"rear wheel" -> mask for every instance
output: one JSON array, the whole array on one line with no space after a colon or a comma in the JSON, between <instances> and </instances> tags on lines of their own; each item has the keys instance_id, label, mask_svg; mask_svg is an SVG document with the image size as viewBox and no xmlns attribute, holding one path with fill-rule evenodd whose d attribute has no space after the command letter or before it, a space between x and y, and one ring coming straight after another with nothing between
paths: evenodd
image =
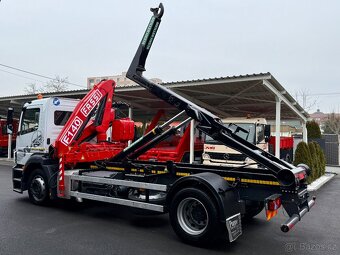
<instances>
[{"instance_id":1,"label":"rear wheel","mask_svg":"<svg viewBox=\"0 0 340 255\"><path fill-rule=\"evenodd\" d=\"M42 205L46 204L49 200L49 192L48 181L45 173L44 173L42 169L35 169L31 174L28 184L28 192L30 201L34 204L38 205Z\"/></svg>"},{"instance_id":2,"label":"rear wheel","mask_svg":"<svg viewBox=\"0 0 340 255\"><path fill-rule=\"evenodd\" d=\"M209 195L201 190L194 188L186 188L179 191L174 197L171 203L169 213L172 226L177 235L185 242L199 244L207 244L217 239L222 234L223 226L219 221L217 206Z\"/></svg>"}]
</instances>

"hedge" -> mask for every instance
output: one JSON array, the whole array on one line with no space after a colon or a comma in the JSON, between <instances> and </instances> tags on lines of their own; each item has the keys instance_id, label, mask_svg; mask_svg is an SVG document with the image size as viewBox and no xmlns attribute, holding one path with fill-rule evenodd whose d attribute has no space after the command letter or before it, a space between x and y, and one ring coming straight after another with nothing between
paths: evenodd
<instances>
[{"instance_id":1,"label":"hedge","mask_svg":"<svg viewBox=\"0 0 340 255\"><path fill-rule=\"evenodd\" d=\"M317 144L319 146L315 147L317 148L317 153L319 158L320 170L320 174L321 176L325 174L326 166L326 158L324 153L320 146Z\"/></svg>"},{"instance_id":2,"label":"hedge","mask_svg":"<svg viewBox=\"0 0 340 255\"><path fill-rule=\"evenodd\" d=\"M297 146L295 153L295 156L293 164L296 166L301 163L306 164L310 167L311 171L311 173L307 180L309 184L310 183L318 178L325 173L325 169L326 163L324 154L319 144L313 141L307 144L304 142L300 142Z\"/></svg>"},{"instance_id":3,"label":"hedge","mask_svg":"<svg viewBox=\"0 0 340 255\"><path fill-rule=\"evenodd\" d=\"M292 163L296 166L302 163L308 165L310 168L311 166L311 161L312 163L310 151L308 146L307 143L303 142L300 142L297 146L295 153L294 162ZM307 178L309 183L310 181L311 176Z\"/></svg>"},{"instance_id":4,"label":"hedge","mask_svg":"<svg viewBox=\"0 0 340 255\"><path fill-rule=\"evenodd\" d=\"M310 164L311 172L311 180L314 180L318 178L320 173L320 170L319 157L317 154L317 146L315 142L310 142L309 141L308 146L310 152L311 158L312 159Z\"/></svg>"}]
</instances>

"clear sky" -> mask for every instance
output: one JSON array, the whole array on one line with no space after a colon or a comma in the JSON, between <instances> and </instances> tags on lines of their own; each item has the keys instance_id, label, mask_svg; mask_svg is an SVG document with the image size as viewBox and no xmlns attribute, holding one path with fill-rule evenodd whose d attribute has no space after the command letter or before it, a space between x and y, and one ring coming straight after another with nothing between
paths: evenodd
<instances>
[{"instance_id":1,"label":"clear sky","mask_svg":"<svg viewBox=\"0 0 340 255\"><path fill-rule=\"evenodd\" d=\"M165 14L147 63L146 77L158 77L165 81L185 80L265 72L271 72L278 81L295 97L296 92L304 91L310 94L329 94L309 97L310 101L318 100L313 110L318 107L325 112L340 109L340 1L291 0L279 1L268 0L264 1L245 0L241 1L213 0L208 1L188 0L164 0ZM160 1L150 0L103 0L97 1L81 0L1 0L0 5L0 63L52 77L56 75L68 77L69 81L86 87L86 77L119 74L127 69L144 32L151 15L148 7L157 6ZM13 75L8 72L43 81L44 79L17 72L0 66L0 96L23 94L26 85L35 81ZM69 89L80 89L81 87L69 86Z\"/></svg>"}]
</instances>

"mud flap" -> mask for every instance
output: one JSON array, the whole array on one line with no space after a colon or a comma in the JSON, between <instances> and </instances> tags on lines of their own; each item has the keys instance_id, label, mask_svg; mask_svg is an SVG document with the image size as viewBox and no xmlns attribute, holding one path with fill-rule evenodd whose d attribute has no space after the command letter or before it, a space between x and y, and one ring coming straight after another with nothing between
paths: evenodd
<instances>
[{"instance_id":1,"label":"mud flap","mask_svg":"<svg viewBox=\"0 0 340 255\"><path fill-rule=\"evenodd\" d=\"M241 215L242 214L238 213L226 219L226 225L228 232L229 241L232 242L236 240L242 233Z\"/></svg>"}]
</instances>

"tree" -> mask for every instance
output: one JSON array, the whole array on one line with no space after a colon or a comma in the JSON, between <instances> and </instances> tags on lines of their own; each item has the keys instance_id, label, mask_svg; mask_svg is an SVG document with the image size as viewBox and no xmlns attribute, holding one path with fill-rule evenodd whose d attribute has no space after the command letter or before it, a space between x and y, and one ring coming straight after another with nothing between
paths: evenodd
<instances>
[{"instance_id":1,"label":"tree","mask_svg":"<svg viewBox=\"0 0 340 255\"><path fill-rule=\"evenodd\" d=\"M332 113L328 115L328 119L325 121L324 126L324 133L327 134L335 134L339 135L340 133L340 114L335 114L337 113L333 112Z\"/></svg>"},{"instance_id":2,"label":"tree","mask_svg":"<svg viewBox=\"0 0 340 255\"><path fill-rule=\"evenodd\" d=\"M42 87L40 87L35 83L31 83L29 84L28 84L24 90L26 94L37 94L42 92Z\"/></svg>"},{"instance_id":3,"label":"tree","mask_svg":"<svg viewBox=\"0 0 340 255\"><path fill-rule=\"evenodd\" d=\"M309 139L321 138L321 131L319 126L318 123L313 120L311 121L307 121L306 126L307 130L308 138Z\"/></svg>"},{"instance_id":4,"label":"tree","mask_svg":"<svg viewBox=\"0 0 340 255\"><path fill-rule=\"evenodd\" d=\"M311 174L307 179L308 183L310 183L314 180L312 178L313 168L313 164L311 154L309 148L309 146L304 142L300 142L297 146L295 153L295 156L293 164L296 166L302 163L302 164L306 164L311 170Z\"/></svg>"},{"instance_id":5,"label":"tree","mask_svg":"<svg viewBox=\"0 0 340 255\"><path fill-rule=\"evenodd\" d=\"M308 143L308 145L304 142L300 142L297 146L295 153L294 163L292 163L296 166L302 163L308 165L311 171L311 173L307 180L309 184L310 183L324 174L325 170L326 162L324 154L319 144L313 141L313 142Z\"/></svg>"},{"instance_id":6,"label":"tree","mask_svg":"<svg viewBox=\"0 0 340 255\"><path fill-rule=\"evenodd\" d=\"M311 166L310 164L311 172L311 177L310 175L311 181L313 181L319 177L320 177L320 170L319 157L317 151L317 145L319 145L315 142L310 142L309 141L308 146L310 152L311 158Z\"/></svg>"},{"instance_id":7,"label":"tree","mask_svg":"<svg viewBox=\"0 0 340 255\"><path fill-rule=\"evenodd\" d=\"M58 74L54 79L47 82L42 86L38 86L38 85L34 83L28 84L26 88L24 90L26 94L36 94L40 93L59 92L64 91L68 89L68 84L67 86L68 81L68 77L61 78Z\"/></svg>"},{"instance_id":8,"label":"tree","mask_svg":"<svg viewBox=\"0 0 340 255\"><path fill-rule=\"evenodd\" d=\"M326 166L326 160L325 155L319 144L317 144L316 149L317 149L317 153L319 162L320 171L320 175L324 175L325 174Z\"/></svg>"},{"instance_id":9,"label":"tree","mask_svg":"<svg viewBox=\"0 0 340 255\"><path fill-rule=\"evenodd\" d=\"M307 143L303 142L300 142L297 146L295 153L295 155L293 164L296 166L299 164L307 164L310 168L311 158L311 157L309 149Z\"/></svg>"},{"instance_id":10,"label":"tree","mask_svg":"<svg viewBox=\"0 0 340 255\"><path fill-rule=\"evenodd\" d=\"M68 77L65 77L63 78L58 75L55 78L55 79L49 81L45 84L44 89L45 92L59 92L64 91L68 89L68 84L67 86L68 81Z\"/></svg>"},{"instance_id":11,"label":"tree","mask_svg":"<svg viewBox=\"0 0 340 255\"><path fill-rule=\"evenodd\" d=\"M313 97L310 93L308 89L301 89L300 91L296 91L295 94L295 98L298 103L308 112L317 104L318 100L317 99L313 99L310 97Z\"/></svg>"}]
</instances>

